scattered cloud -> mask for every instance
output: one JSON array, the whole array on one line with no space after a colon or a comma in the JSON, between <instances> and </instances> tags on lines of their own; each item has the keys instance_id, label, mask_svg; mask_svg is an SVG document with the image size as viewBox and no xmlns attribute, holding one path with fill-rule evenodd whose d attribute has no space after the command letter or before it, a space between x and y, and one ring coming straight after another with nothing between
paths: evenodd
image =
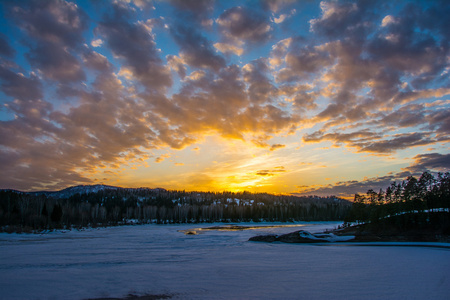
<instances>
[{"instance_id":1,"label":"scattered cloud","mask_svg":"<svg viewBox=\"0 0 450 300\"><path fill-rule=\"evenodd\" d=\"M450 169L450 154L430 153L425 154L419 154L414 157L414 163L408 167L404 168L404 171L409 173L409 175L417 176L425 171L438 172L448 172Z\"/></svg>"},{"instance_id":2,"label":"scattered cloud","mask_svg":"<svg viewBox=\"0 0 450 300\"><path fill-rule=\"evenodd\" d=\"M240 56L244 53L244 49L239 47L238 46L226 43L215 43L214 46L217 50L223 53L230 53Z\"/></svg>"},{"instance_id":3,"label":"scattered cloud","mask_svg":"<svg viewBox=\"0 0 450 300\"><path fill-rule=\"evenodd\" d=\"M401 182L407 179L408 176L420 177L422 173L426 171L434 173L439 172L447 172L450 168L450 154L429 153L427 154L420 154L415 156L412 163L402 171L397 173L390 173L384 176L366 177L361 180L351 180L338 182L326 185L313 185L309 186L305 185L301 185L297 186L298 191L294 194L305 195L310 195L314 194L323 196L328 195L334 195L350 199L353 199L354 194L357 193L364 194L370 189L377 191L381 189L385 190L393 182Z\"/></svg>"},{"instance_id":4,"label":"scattered cloud","mask_svg":"<svg viewBox=\"0 0 450 300\"><path fill-rule=\"evenodd\" d=\"M289 14L281 14L277 17L273 17L272 20L275 24L280 24L284 22L286 20L296 14L296 9L292 9Z\"/></svg>"},{"instance_id":5,"label":"scattered cloud","mask_svg":"<svg viewBox=\"0 0 450 300\"><path fill-rule=\"evenodd\" d=\"M155 160L156 163L159 163L164 161L165 159L170 157L170 155L168 154L163 154L165 155L158 156Z\"/></svg>"},{"instance_id":6,"label":"scattered cloud","mask_svg":"<svg viewBox=\"0 0 450 300\"><path fill-rule=\"evenodd\" d=\"M360 152L388 153L394 152L398 150L412 147L419 146L434 144L436 141L429 138L427 134L415 133L411 133L407 134L400 134L394 135L391 139L374 142L367 142L357 143L354 145L358 146Z\"/></svg>"},{"instance_id":7,"label":"scattered cloud","mask_svg":"<svg viewBox=\"0 0 450 300\"><path fill-rule=\"evenodd\" d=\"M398 19L397 21L396 18L391 15L386 15L388 16L385 16L382 20L381 26L384 27L385 27L391 24L395 24L398 23Z\"/></svg>"},{"instance_id":8,"label":"scattered cloud","mask_svg":"<svg viewBox=\"0 0 450 300\"><path fill-rule=\"evenodd\" d=\"M367 178L361 181L355 180L343 181L325 185L297 186L298 190L297 195L314 195L323 196L332 195L349 199L353 199L354 193L364 193L370 189L377 191L381 188L385 188L391 184L391 182L395 181L396 177L391 175L387 175L387 176Z\"/></svg>"},{"instance_id":9,"label":"scattered cloud","mask_svg":"<svg viewBox=\"0 0 450 300\"><path fill-rule=\"evenodd\" d=\"M191 1L114 1L104 7L97 6L94 12L89 5L61 0L37 1L5 1L0 7L6 19L0 33L0 155L3 167L2 188L35 189L52 189L99 180L104 172L142 165L161 162L169 156L161 155L149 160L154 151L181 151L196 142L192 155L199 156L205 137L218 136L228 141L240 141L266 155L283 159L279 155L293 155L290 149L299 152L292 165L303 166L299 158L318 142L317 154L343 148L351 155L381 156L386 159L413 157L413 163L401 171L399 166L392 174L361 181L342 181L333 186L313 187L317 191L341 193L377 184L425 169L445 171L450 138L448 34L450 7L439 1L426 2L314 1L267 0L241 4L219 3L211 0ZM248 172L261 180L270 180L286 170L263 165ZM209 175L191 177L209 186L217 182ZM319 11L316 15L307 14L306 7ZM332 165L329 157L320 164ZM433 153L423 153L425 148L432 149ZM326 178L336 178L335 174L327 174Z\"/></svg>"},{"instance_id":10,"label":"scattered cloud","mask_svg":"<svg viewBox=\"0 0 450 300\"><path fill-rule=\"evenodd\" d=\"M285 167L277 167L273 169L260 170L255 173L258 176L272 176L277 175L277 174L286 172L287 171L283 168Z\"/></svg>"},{"instance_id":11,"label":"scattered cloud","mask_svg":"<svg viewBox=\"0 0 450 300\"><path fill-rule=\"evenodd\" d=\"M270 36L271 27L268 19L264 14L260 14L253 10L238 6L227 10L219 16L219 17L216 21L220 28L224 37L231 41L252 42L262 42L268 39Z\"/></svg>"},{"instance_id":12,"label":"scattered cloud","mask_svg":"<svg viewBox=\"0 0 450 300\"><path fill-rule=\"evenodd\" d=\"M169 70L163 63L156 46L153 36L148 34L147 25L139 22L134 22L131 18L132 12L129 8L114 2L112 8L112 13L104 16L96 29L97 34L103 37L105 43L117 58L121 59L127 69L131 70L133 76L148 89L154 91L163 91L172 84L172 80Z\"/></svg>"},{"instance_id":13,"label":"scattered cloud","mask_svg":"<svg viewBox=\"0 0 450 300\"><path fill-rule=\"evenodd\" d=\"M270 10L275 13L282 9L283 8L295 2L295 0L264 0L260 2L262 2L263 8Z\"/></svg>"},{"instance_id":14,"label":"scattered cloud","mask_svg":"<svg viewBox=\"0 0 450 300\"><path fill-rule=\"evenodd\" d=\"M286 145L280 144L273 144L272 146L271 144L270 151L274 151L278 149L284 148Z\"/></svg>"},{"instance_id":15,"label":"scattered cloud","mask_svg":"<svg viewBox=\"0 0 450 300\"><path fill-rule=\"evenodd\" d=\"M100 39L96 39L91 41L91 46L94 47L100 47L103 43L104 42Z\"/></svg>"},{"instance_id":16,"label":"scattered cloud","mask_svg":"<svg viewBox=\"0 0 450 300\"><path fill-rule=\"evenodd\" d=\"M171 32L175 40L181 49L180 56L189 66L196 68L208 68L217 71L226 66L226 63L224 58L216 53L210 41L196 30L197 29L187 27L185 24L180 24L171 28Z\"/></svg>"}]
</instances>

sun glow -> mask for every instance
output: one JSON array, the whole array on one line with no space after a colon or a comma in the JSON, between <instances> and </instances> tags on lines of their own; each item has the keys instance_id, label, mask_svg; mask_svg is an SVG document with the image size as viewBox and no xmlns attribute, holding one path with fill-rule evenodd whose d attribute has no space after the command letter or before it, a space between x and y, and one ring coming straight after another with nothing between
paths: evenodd
<instances>
[{"instance_id":1,"label":"sun glow","mask_svg":"<svg viewBox=\"0 0 450 300\"><path fill-rule=\"evenodd\" d=\"M448 15L446 8L437 1L382 1L384 5L343 1L219 1L110 1L104 6L93 5L88 1L62 0L58 1L3 1L0 10L5 17L0 28L0 156L1 160L0 187L22 190L61 189L72 185L101 183L126 187L159 187L170 189L213 191L225 190L349 196L360 190L369 181L379 185L379 180L396 181L428 171L444 172L449 170L449 129L450 91L448 87L449 51L444 46L449 27L438 19Z\"/></svg>"}]
</instances>

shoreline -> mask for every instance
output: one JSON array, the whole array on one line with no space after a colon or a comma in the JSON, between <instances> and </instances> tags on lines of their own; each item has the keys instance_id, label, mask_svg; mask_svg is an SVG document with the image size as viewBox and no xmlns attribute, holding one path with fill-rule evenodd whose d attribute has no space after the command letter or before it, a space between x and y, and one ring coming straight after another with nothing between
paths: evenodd
<instances>
[{"instance_id":1,"label":"shoreline","mask_svg":"<svg viewBox=\"0 0 450 300\"><path fill-rule=\"evenodd\" d=\"M328 244L342 244L342 243L367 245L375 243L441 243L450 244L450 235L443 234L441 230L437 229L403 230L399 230L395 228L389 228L384 230L371 228L368 224L361 224L348 227L325 231L313 234L307 231L300 230L281 235L259 235L251 237L248 241L275 243L273 242L315 244L319 243Z\"/></svg>"},{"instance_id":2,"label":"shoreline","mask_svg":"<svg viewBox=\"0 0 450 300\"><path fill-rule=\"evenodd\" d=\"M339 236L355 235L354 241L357 242L437 242L450 243L450 235L443 234L441 229L421 229L399 230L398 228L388 227L387 229L371 228L369 224L361 224L357 225L351 226L330 231L332 233Z\"/></svg>"}]
</instances>

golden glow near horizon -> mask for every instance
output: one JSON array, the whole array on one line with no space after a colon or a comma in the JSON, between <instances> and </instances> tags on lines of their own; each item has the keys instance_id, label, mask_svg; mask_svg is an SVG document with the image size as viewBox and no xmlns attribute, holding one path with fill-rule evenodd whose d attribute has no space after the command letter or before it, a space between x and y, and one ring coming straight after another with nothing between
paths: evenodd
<instances>
[{"instance_id":1,"label":"golden glow near horizon","mask_svg":"<svg viewBox=\"0 0 450 300\"><path fill-rule=\"evenodd\" d=\"M201 143L189 147L183 150L171 150L160 155L150 157L144 165L136 167L126 167L99 172L96 182L115 185L133 187L163 187L169 189L200 191L265 192L279 194L313 194L316 190L329 187L335 182L346 181L343 173L350 172L367 180L367 172L358 169L358 163L365 163L369 159L380 169L392 170L393 166L392 158L380 157L374 158L364 154L357 156L349 150L340 148L320 149L318 145L312 146L304 146L302 151L293 151L288 147L281 151L271 151L240 140L231 140L211 136ZM408 159L396 161L398 171L403 166L408 165ZM351 194L340 194L341 197L352 198ZM338 156L340 161L335 161ZM306 161L303 155L309 159Z\"/></svg>"},{"instance_id":2,"label":"golden glow near horizon","mask_svg":"<svg viewBox=\"0 0 450 300\"><path fill-rule=\"evenodd\" d=\"M0 160L2 167L0 187L22 190L53 190L79 184L105 184L126 187L147 187L197 191L243 191L306 195L333 195L349 198L355 193L380 188L424 171L443 172L450 170L450 108L448 26L443 21L449 15L449 6L437 1L381 1L352 1L112 1L102 6L86 1L24 1L3 2L0 9L4 16L0 29Z\"/></svg>"}]
</instances>

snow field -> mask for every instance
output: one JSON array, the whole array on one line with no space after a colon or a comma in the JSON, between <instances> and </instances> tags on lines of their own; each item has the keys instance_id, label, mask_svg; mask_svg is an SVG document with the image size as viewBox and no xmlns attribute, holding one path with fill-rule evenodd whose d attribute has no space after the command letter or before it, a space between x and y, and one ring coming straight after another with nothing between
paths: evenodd
<instances>
[{"instance_id":1,"label":"snow field","mask_svg":"<svg viewBox=\"0 0 450 300\"><path fill-rule=\"evenodd\" d=\"M237 231L202 230L198 235L187 235L178 231L204 227L217 226L222 224L182 225L155 225L129 226L37 235L0 234L0 283L1 299L83 299L101 297L122 297L128 294L174 294L173 299L450 299L450 248L404 247L392 245L388 247L340 245L317 245L247 242L249 237L260 234L282 234L301 229L316 232L335 227L341 223L323 222L299 224L305 226L268 228Z\"/></svg>"}]
</instances>

